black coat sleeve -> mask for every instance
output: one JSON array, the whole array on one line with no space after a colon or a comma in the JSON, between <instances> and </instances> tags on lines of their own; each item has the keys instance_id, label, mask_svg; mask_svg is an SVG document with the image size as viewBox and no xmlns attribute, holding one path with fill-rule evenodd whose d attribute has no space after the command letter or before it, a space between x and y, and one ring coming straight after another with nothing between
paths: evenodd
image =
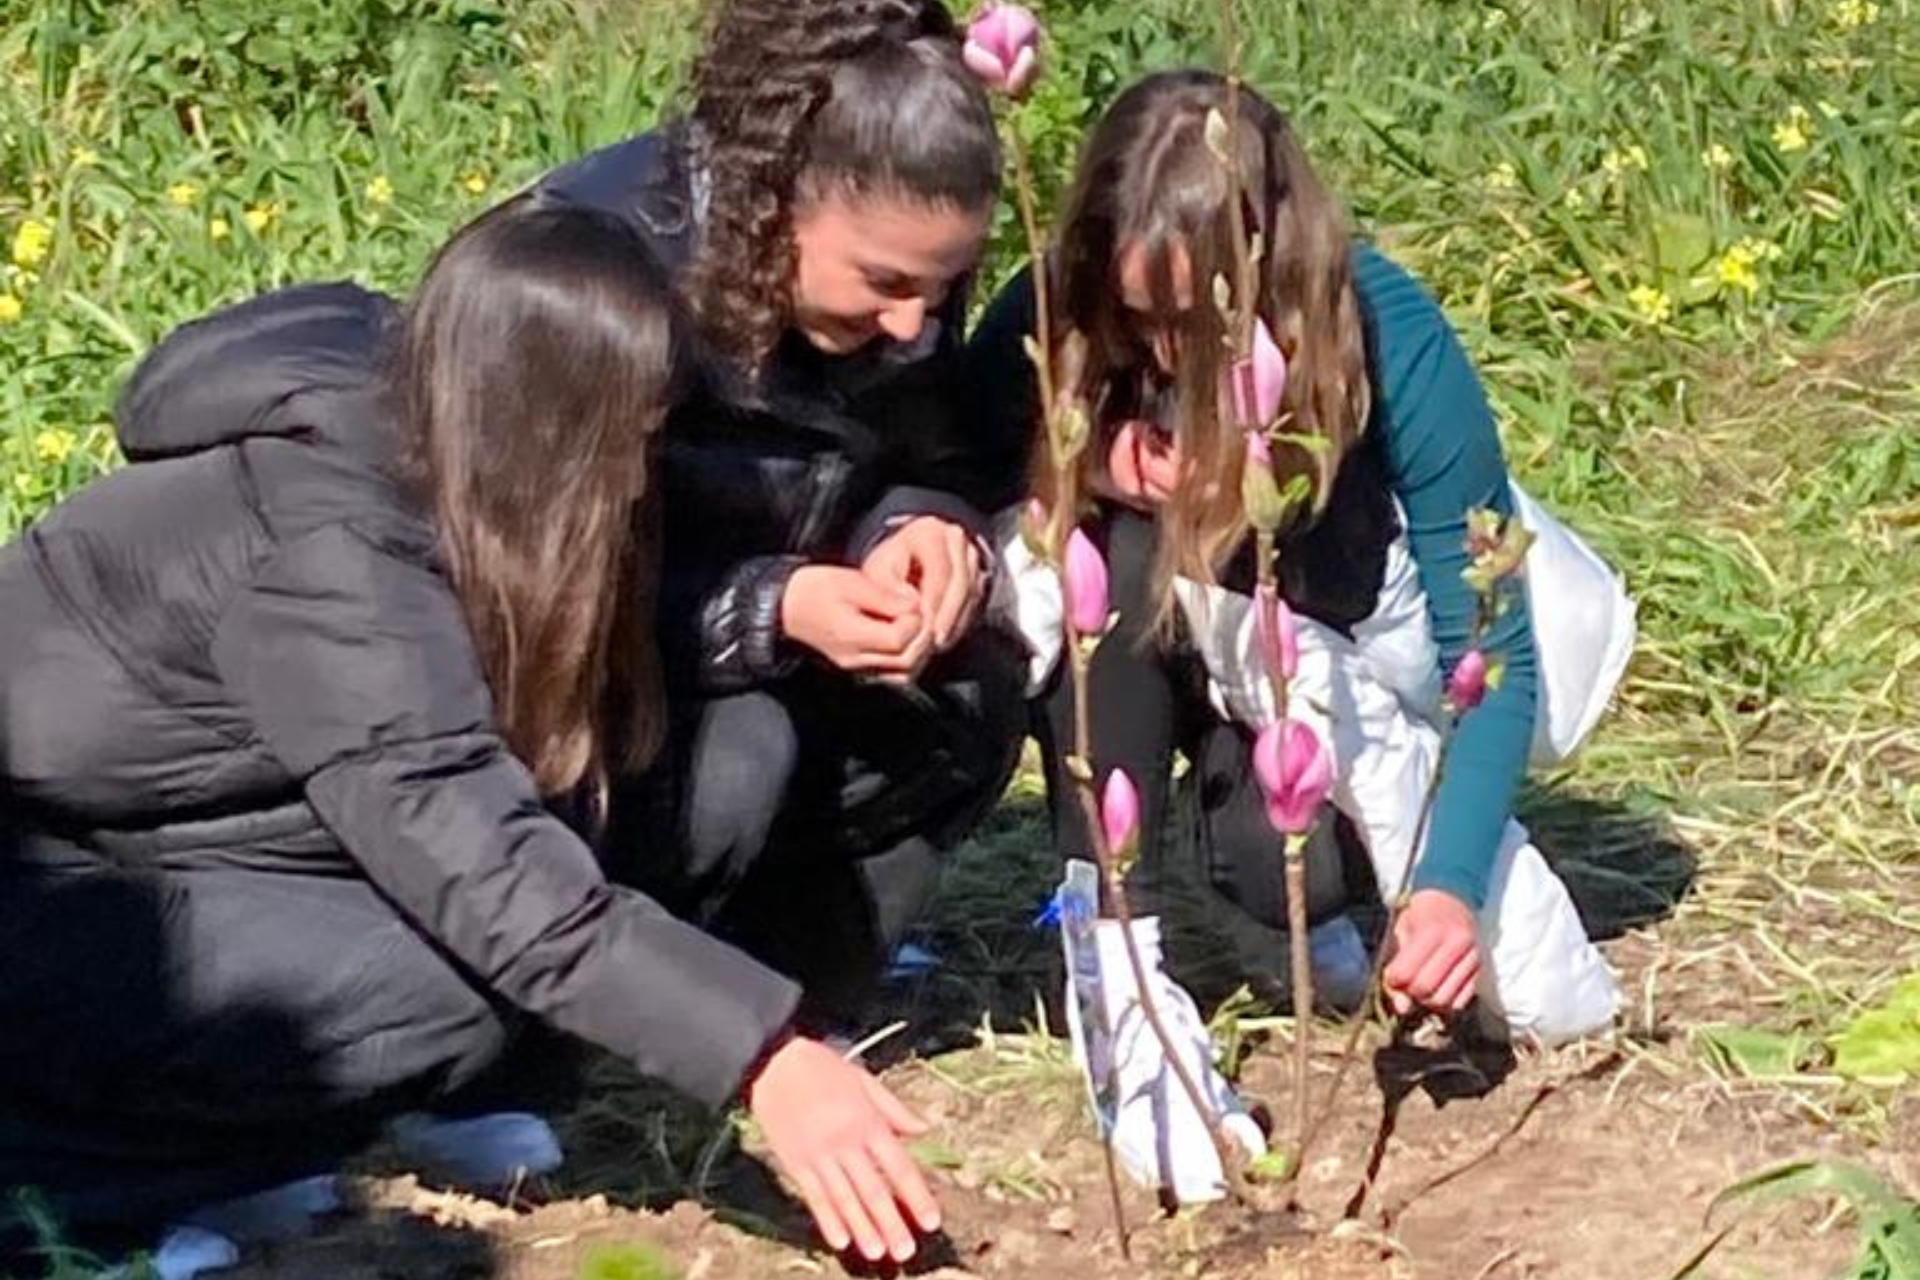
<instances>
[{"instance_id":1,"label":"black coat sleeve","mask_svg":"<svg viewBox=\"0 0 1920 1280\"><path fill-rule=\"evenodd\" d=\"M1027 339L1035 332L1036 314L1030 266L1016 274L989 305L970 336L960 362L961 380L960 402L965 406L970 429L977 433L994 460L996 474L1012 479L993 495L994 510L1024 498L1040 424L1040 406L1036 372L1026 350Z\"/></svg>"},{"instance_id":2,"label":"black coat sleeve","mask_svg":"<svg viewBox=\"0 0 1920 1280\"><path fill-rule=\"evenodd\" d=\"M483 984L517 1007L627 1058L642 1071L712 1105L732 1097L744 1072L790 1019L799 994L793 983L636 893L608 883L587 844L545 808L529 773L496 732L487 692L458 603L438 573L380 548L354 529L336 524L286 545L224 614L214 648L221 675L251 713L264 742L299 780L319 816L384 895Z\"/></svg>"}]
</instances>

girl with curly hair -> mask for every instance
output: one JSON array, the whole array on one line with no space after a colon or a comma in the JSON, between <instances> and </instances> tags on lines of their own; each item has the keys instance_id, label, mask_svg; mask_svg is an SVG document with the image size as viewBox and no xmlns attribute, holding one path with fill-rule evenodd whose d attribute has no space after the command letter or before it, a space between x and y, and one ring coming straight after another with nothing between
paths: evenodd
<instances>
[{"instance_id":1,"label":"girl with curly hair","mask_svg":"<svg viewBox=\"0 0 1920 1280\"><path fill-rule=\"evenodd\" d=\"M686 115L551 174L539 187L542 198L610 211L637 229L691 307L701 344L696 382L665 423L662 641L671 696L666 752L651 774L614 789L607 854L615 873L801 983L805 996L792 1028L805 1038L850 1028L933 884L940 860L995 803L1013 766L1025 720L1017 647L1003 634L973 625L987 583L986 514L1020 498L1021 445L988 448L965 414L959 354L969 286L997 200L1002 157L985 89L963 62L961 33L941 0L724 0L715 7ZM832 1244L904 1258L914 1243L891 1193L905 1186L897 1142L875 1140L879 1161L836 1147L830 1127L892 1113L851 1107L843 1117L815 1107L785 1158Z\"/></svg>"}]
</instances>

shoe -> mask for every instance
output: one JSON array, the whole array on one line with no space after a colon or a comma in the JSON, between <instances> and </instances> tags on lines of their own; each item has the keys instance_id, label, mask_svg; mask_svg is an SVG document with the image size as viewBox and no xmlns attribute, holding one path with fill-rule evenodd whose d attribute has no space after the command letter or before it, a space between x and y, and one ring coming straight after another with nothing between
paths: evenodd
<instances>
[{"instance_id":1,"label":"shoe","mask_svg":"<svg viewBox=\"0 0 1920 1280\"><path fill-rule=\"evenodd\" d=\"M564 1153L552 1128L540 1117L526 1112L501 1112L454 1120L423 1113L407 1113L390 1121L386 1135L425 1182L467 1191L494 1192L509 1189L528 1178L554 1173L564 1162Z\"/></svg>"},{"instance_id":2,"label":"shoe","mask_svg":"<svg viewBox=\"0 0 1920 1280\"><path fill-rule=\"evenodd\" d=\"M1310 962L1317 1002L1341 1012L1351 1012L1360 1008L1367 998L1373 963L1358 927L1349 916L1342 914L1311 927L1309 931Z\"/></svg>"},{"instance_id":3,"label":"shoe","mask_svg":"<svg viewBox=\"0 0 1920 1280\"><path fill-rule=\"evenodd\" d=\"M238 1265L241 1244L293 1240L311 1234L317 1219L340 1211L343 1206L339 1179L326 1173L202 1207L165 1230L149 1261L150 1273L160 1280L187 1280ZM147 1273L127 1267L107 1273L118 1280Z\"/></svg>"},{"instance_id":4,"label":"shoe","mask_svg":"<svg viewBox=\"0 0 1920 1280\"><path fill-rule=\"evenodd\" d=\"M235 1241L220 1233L197 1226L180 1226L167 1230L145 1268L121 1267L110 1273L117 1280L150 1274L158 1280L192 1280L201 1275L234 1267L240 1262L240 1250Z\"/></svg>"}]
</instances>

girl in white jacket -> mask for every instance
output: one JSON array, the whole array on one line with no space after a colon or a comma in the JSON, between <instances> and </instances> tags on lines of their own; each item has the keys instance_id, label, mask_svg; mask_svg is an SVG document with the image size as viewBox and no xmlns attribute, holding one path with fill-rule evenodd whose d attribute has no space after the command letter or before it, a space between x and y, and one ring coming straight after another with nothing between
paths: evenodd
<instances>
[{"instance_id":1,"label":"girl in white jacket","mask_svg":"<svg viewBox=\"0 0 1920 1280\"><path fill-rule=\"evenodd\" d=\"M1495 1029L1548 1042L1589 1032L1607 1024L1618 997L1563 888L1510 813L1529 756L1565 754L1598 717L1631 649L1632 609L1609 570L1510 486L1491 413L1466 355L1431 296L1381 253L1353 242L1278 110L1243 88L1238 136L1249 224L1263 239L1257 308L1292 366L1284 401L1289 431L1319 443L1271 442L1277 480L1307 487L1309 516L1280 531L1280 591L1302 621L1302 657L1289 714L1317 722L1339 766L1334 802L1358 828L1382 893L1393 893L1412 859L1411 895L1391 937L1385 987L1394 1007L1460 1011L1475 998ZM1143 794L1139 897L1150 899L1176 752L1196 768L1208 879L1249 919L1273 926L1285 921L1280 836L1265 824L1249 761L1254 731L1274 717L1253 643L1251 541L1240 501L1244 433L1221 409L1223 326L1209 286L1233 265L1226 173L1204 138L1208 116L1227 107L1225 83L1207 71L1152 76L1122 94L1090 136L1050 262L1053 333L1078 332L1089 354L1068 385L1092 411L1093 439L1062 488L1043 461L1034 467L1040 499L1086 513L1080 528L1106 551L1119 620L1093 660L1091 764L1097 776L1125 767ZM1076 810L1062 802L1073 694L1059 674L1059 593L1051 572L1009 535L999 602L1032 646L1058 840L1069 856L1087 847ZM1527 568L1527 585L1483 636L1476 632L1477 597L1463 584L1469 512L1480 507L1519 517L1543 537ZM992 307L973 340L978 382L1034 429L1038 412L1022 341L1035 327L1032 283L1018 278ZM1440 751L1440 685L1472 646L1505 663L1506 679L1464 718L1443 761ZM1336 921L1347 904L1333 841L1320 840L1309 860L1308 918ZM1428 787L1437 789L1422 849L1413 847ZM1143 1149L1163 1148L1166 1124L1156 1123Z\"/></svg>"}]
</instances>

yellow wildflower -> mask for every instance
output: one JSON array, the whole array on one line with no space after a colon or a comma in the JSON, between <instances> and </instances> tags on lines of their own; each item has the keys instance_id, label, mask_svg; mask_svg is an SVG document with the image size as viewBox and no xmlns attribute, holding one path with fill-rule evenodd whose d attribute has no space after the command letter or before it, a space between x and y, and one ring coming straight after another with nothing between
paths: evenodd
<instances>
[{"instance_id":1,"label":"yellow wildflower","mask_svg":"<svg viewBox=\"0 0 1920 1280\"><path fill-rule=\"evenodd\" d=\"M1485 184L1488 189L1498 191L1515 189L1518 184L1518 176L1514 165L1510 162L1502 161L1489 172L1485 179Z\"/></svg>"},{"instance_id":2,"label":"yellow wildflower","mask_svg":"<svg viewBox=\"0 0 1920 1280\"><path fill-rule=\"evenodd\" d=\"M71 431L63 429L48 429L37 433L34 442L35 454L41 464L49 466L62 466L68 461L78 444L78 440Z\"/></svg>"},{"instance_id":3,"label":"yellow wildflower","mask_svg":"<svg viewBox=\"0 0 1920 1280\"><path fill-rule=\"evenodd\" d=\"M1754 259L1739 245L1735 245L1722 254L1715 264L1715 274L1723 289L1739 289L1751 295L1757 293L1760 287L1759 277L1754 268Z\"/></svg>"},{"instance_id":4,"label":"yellow wildflower","mask_svg":"<svg viewBox=\"0 0 1920 1280\"><path fill-rule=\"evenodd\" d=\"M484 172L475 169L466 174L461 181L462 187L469 193L475 195L483 194L488 188L489 182Z\"/></svg>"},{"instance_id":5,"label":"yellow wildflower","mask_svg":"<svg viewBox=\"0 0 1920 1280\"><path fill-rule=\"evenodd\" d=\"M30 269L39 265L47 259L54 237L53 228L45 222L35 219L27 219L17 228L12 245L12 261L23 269Z\"/></svg>"},{"instance_id":6,"label":"yellow wildflower","mask_svg":"<svg viewBox=\"0 0 1920 1280\"><path fill-rule=\"evenodd\" d=\"M1732 168L1735 158L1733 152L1722 143L1714 142L1703 151L1701 158L1707 168L1717 171L1725 171Z\"/></svg>"},{"instance_id":7,"label":"yellow wildflower","mask_svg":"<svg viewBox=\"0 0 1920 1280\"><path fill-rule=\"evenodd\" d=\"M10 293L0 293L0 324L10 324L19 320L23 314L24 308L19 298Z\"/></svg>"},{"instance_id":8,"label":"yellow wildflower","mask_svg":"<svg viewBox=\"0 0 1920 1280\"><path fill-rule=\"evenodd\" d=\"M263 203L252 205L243 211L243 220L249 230L257 235L264 234L283 211L283 207L278 201L270 204Z\"/></svg>"},{"instance_id":9,"label":"yellow wildflower","mask_svg":"<svg viewBox=\"0 0 1920 1280\"><path fill-rule=\"evenodd\" d=\"M378 206L390 204L394 196L393 185L385 175L377 175L368 182L364 190L365 199L371 204Z\"/></svg>"},{"instance_id":10,"label":"yellow wildflower","mask_svg":"<svg viewBox=\"0 0 1920 1280\"><path fill-rule=\"evenodd\" d=\"M1874 23L1880 15L1880 5L1872 0L1838 0L1831 7L1830 11L1833 22L1842 30L1851 30Z\"/></svg>"},{"instance_id":11,"label":"yellow wildflower","mask_svg":"<svg viewBox=\"0 0 1920 1280\"><path fill-rule=\"evenodd\" d=\"M1628 300L1642 319L1648 323L1659 324L1671 318L1673 311L1672 298L1663 290L1652 286L1640 285L1629 291Z\"/></svg>"},{"instance_id":12,"label":"yellow wildflower","mask_svg":"<svg viewBox=\"0 0 1920 1280\"><path fill-rule=\"evenodd\" d=\"M168 201L176 207L191 207L199 198L201 189L197 184L189 181L180 181L169 186L166 193Z\"/></svg>"},{"instance_id":13,"label":"yellow wildflower","mask_svg":"<svg viewBox=\"0 0 1920 1280\"><path fill-rule=\"evenodd\" d=\"M1577 211L1585 209L1588 204L1588 198L1584 190L1578 186L1567 189L1562 198L1564 206L1570 210Z\"/></svg>"},{"instance_id":14,"label":"yellow wildflower","mask_svg":"<svg viewBox=\"0 0 1920 1280\"><path fill-rule=\"evenodd\" d=\"M75 168L91 167L99 163L100 157L98 152L89 147L81 147L76 149L71 158L72 164Z\"/></svg>"},{"instance_id":15,"label":"yellow wildflower","mask_svg":"<svg viewBox=\"0 0 1920 1280\"><path fill-rule=\"evenodd\" d=\"M1623 148L1611 149L1602 157L1602 168L1609 177L1617 177L1629 170L1647 171L1649 167L1649 160L1644 147L1638 144L1630 144Z\"/></svg>"},{"instance_id":16,"label":"yellow wildflower","mask_svg":"<svg viewBox=\"0 0 1920 1280\"><path fill-rule=\"evenodd\" d=\"M1772 139L1776 148L1783 153L1791 153L1805 150L1809 145L1808 129L1811 122L1809 114L1804 107L1795 104L1789 108L1786 118L1775 124L1772 130Z\"/></svg>"},{"instance_id":17,"label":"yellow wildflower","mask_svg":"<svg viewBox=\"0 0 1920 1280\"><path fill-rule=\"evenodd\" d=\"M208 223L208 233L211 240L219 241L228 238L231 232L230 222L225 217L215 217Z\"/></svg>"}]
</instances>

